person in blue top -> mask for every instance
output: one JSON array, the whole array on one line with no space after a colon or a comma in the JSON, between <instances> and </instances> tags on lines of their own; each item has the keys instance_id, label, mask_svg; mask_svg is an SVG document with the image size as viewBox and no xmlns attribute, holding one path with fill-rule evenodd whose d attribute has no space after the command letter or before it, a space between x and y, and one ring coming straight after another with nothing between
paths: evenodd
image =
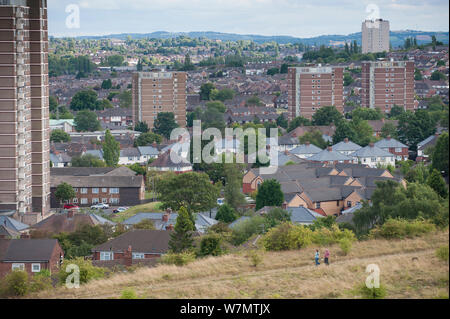
<instances>
[{"instance_id":1,"label":"person in blue top","mask_svg":"<svg viewBox=\"0 0 450 319\"><path fill-rule=\"evenodd\" d=\"M319 250L316 250L315 257L315 262L316 266L320 265L319 258L320 260L320 255Z\"/></svg>"}]
</instances>

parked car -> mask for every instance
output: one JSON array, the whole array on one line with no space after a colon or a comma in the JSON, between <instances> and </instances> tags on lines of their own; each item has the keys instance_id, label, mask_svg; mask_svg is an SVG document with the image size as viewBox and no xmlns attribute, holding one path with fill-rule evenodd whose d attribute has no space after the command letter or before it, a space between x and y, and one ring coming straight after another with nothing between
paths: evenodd
<instances>
[{"instance_id":1,"label":"parked car","mask_svg":"<svg viewBox=\"0 0 450 319\"><path fill-rule=\"evenodd\" d=\"M79 209L79 206L72 204L66 204L62 207L64 207L64 209Z\"/></svg>"},{"instance_id":2,"label":"parked car","mask_svg":"<svg viewBox=\"0 0 450 319\"><path fill-rule=\"evenodd\" d=\"M120 207L118 208L114 210L113 209L113 213L118 213L128 210L126 209L130 209L127 207Z\"/></svg>"},{"instance_id":3,"label":"parked car","mask_svg":"<svg viewBox=\"0 0 450 319\"><path fill-rule=\"evenodd\" d=\"M218 198L217 201L217 205L220 206L224 205L225 201L225 199L223 198Z\"/></svg>"},{"instance_id":4,"label":"parked car","mask_svg":"<svg viewBox=\"0 0 450 319\"><path fill-rule=\"evenodd\" d=\"M109 207L109 205L107 204L102 203L98 203L98 204L93 205L89 208L94 209L108 209Z\"/></svg>"}]
</instances>

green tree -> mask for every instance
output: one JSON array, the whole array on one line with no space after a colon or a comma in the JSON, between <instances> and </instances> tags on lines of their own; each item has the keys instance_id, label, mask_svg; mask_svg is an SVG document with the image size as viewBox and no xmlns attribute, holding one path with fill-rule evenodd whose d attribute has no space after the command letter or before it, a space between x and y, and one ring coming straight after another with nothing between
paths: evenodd
<instances>
[{"instance_id":1,"label":"green tree","mask_svg":"<svg viewBox=\"0 0 450 319\"><path fill-rule=\"evenodd\" d=\"M139 163L135 163L135 164L130 165L127 167L134 171L137 175L145 175L146 173L146 169L145 167L140 165Z\"/></svg>"},{"instance_id":2,"label":"green tree","mask_svg":"<svg viewBox=\"0 0 450 319\"><path fill-rule=\"evenodd\" d=\"M327 126L333 123L336 125L339 121L343 119L343 115L333 106L325 106L316 111L312 118L312 123L313 125L322 126Z\"/></svg>"},{"instance_id":3,"label":"green tree","mask_svg":"<svg viewBox=\"0 0 450 319\"><path fill-rule=\"evenodd\" d=\"M267 229L269 229L273 227L275 227L283 222L287 222L291 221L291 214L287 211L277 207L272 209L266 214L265 213L264 217L266 221Z\"/></svg>"},{"instance_id":4,"label":"green tree","mask_svg":"<svg viewBox=\"0 0 450 319\"><path fill-rule=\"evenodd\" d=\"M109 130L106 130L105 135L105 139L102 146L103 156L105 162L108 167L114 167L118 165L120 154L120 143L116 141Z\"/></svg>"},{"instance_id":5,"label":"green tree","mask_svg":"<svg viewBox=\"0 0 450 319\"><path fill-rule=\"evenodd\" d=\"M145 146L150 145L154 143L160 144L162 141L162 136L159 135L154 133L148 132L150 133L145 133L141 134L138 138L135 139L134 146L136 147L141 146Z\"/></svg>"},{"instance_id":6,"label":"green tree","mask_svg":"<svg viewBox=\"0 0 450 319\"><path fill-rule=\"evenodd\" d=\"M174 253L180 253L191 250L193 247L192 231L195 231L195 226L191 219L189 214L187 210L182 206L179 210L177 219L176 224L174 228L174 232L171 233L171 238L169 242L169 246L170 250Z\"/></svg>"},{"instance_id":7,"label":"green tree","mask_svg":"<svg viewBox=\"0 0 450 319\"><path fill-rule=\"evenodd\" d=\"M49 99L49 109L50 113L53 113L57 111L58 105L58 101L56 97L52 96L50 96Z\"/></svg>"},{"instance_id":8,"label":"green tree","mask_svg":"<svg viewBox=\"0 0 450 319\"><path fill-rule=\"evenodd\" d=\"M161 135L168 139L170 139L171 131L180 126L176 123L174 113L170 112L161 112L159 113L158 113L157 117L154 123L154 127L153 132L157 134Z\"/></svg>"},{"instance_id":9,"label":"green tree","mask_svg":"<svg viewBox=\"0 0 450 319\"><path fill-rule=\"evenodd\" d=\"M284 115L283 114L279 114L281 115L276 119L276 124L280 127L285 128L283 129L287 129L289 125L288 121Z\"/></svg>"},{"instance_id":10,"label":"green tree","mask_svg":"<svg viewBox=\"0 0 450 319\"><path fill-rule=\"evenodd\" d=\"M214 89L211 91L210 96L211 100L216 100L224 102L224 101L228 100L232 100L234 97L235 93L232 89L226 88L225 88L221 90Z\"/></svg>"},{"instance_id":11,"label":"green tree","mask_svg":"<svg viewBox=\"0 0 450 319\"><path fill-rule=\"evenodd\" d=\"M108 80L103 80L102 85L101 83L101 88L105 90L108 90L112 88L112 83L111 79L106 79Z\"/></svg>"},{"instance_id":12,"label":"green tree","mask_svg":"<svg viewBox=\"0 0 450 319\"><path fill-rule=\"evenodd\" d=\"M446 184L439 171L435 169L434 168L432 172L430 175L427 180L427 184L440 196L445 199L448 195L448 190Z\"/></svg>"},{"instance_id":13,"label":"green tree","mask_svg":"<svg viewBox=\"0 0 450 319\"><path fill-rule=\"evenodd\" d=\"M217 206L217 199L220 193L220 188L211 184L208 175L204 173L188 172L179 175L171 174L157 182L157 189L160 194L159 198L165 208L170 208L177 210L184 206L190 213L192 213L207 211Z\"/></svg>"},{"instance_id":14,"label":"green tree","mask_svg":"<svg viewBox=\"0 0 450 319\"><path fill-rule=\"evenodd\" d=\"M145 122L139 122L137 123L136 124L134 130L142 133L146 133L149 132L149 128L147 123Z\"/></svg>"},{"instance_id":15,"label":"green tree","mask_svg":"<svg viewBox=\"0 0 450 319\"><path fill-rule=\"evenodd\" d=\"M385 138L389 136L393 138L397 138L397 128L394 123L388 122L384 124L381 131L381 137Z\"/></svg>"},{"instance_id":16,"label":"green tree","mask_svg":"<svg viewBox=\"0 0 450 319\"><path fill-rule=\"evenodd\" d=\"M242 187L242 182L244 165L235 163L237 164L224 164L225 185L224 194L226 203L230 205L234 209L239 209L237 208L245 202L245 197L241 191Z\"/></svg>"},{"instance_id":17,"label":"green tree","mask_svg":"<svg viewBox=\"0 0 450 319\"><path fill-rule=\"evenodd\" d=\"M301 116L295 118L290 122L287 130L288 130L289 133L298 127L303 126L311 126L312 124L310 120L305 118Z\"/></svg>"},{"instance_id":18,"label":"green tree","mask_svg":"<svg viewBox=\"0 0 450 319\"><path fill-rule=\"evenodd\" d=\"M357 118L363 120L381 120L384 116L379 108L374 108L376 109L357 107L359 108L354 109L351 113L352 118L355 119Z\"/></svg>"},{"instance_id":19,"label":"green tree","mask_svg":"<svg viewBox=\"0 0 450 319\"><path fill-rule=\"evenodd\" d=\"M113 55L108 57L107 58L107 65L113 67L118 66L122 66L124 63L124 57L120 55Z\"/></svg>"},{"instance_id":20,"label":"green tree","mask_svg":"<svg viewBox=\"0 0 450 319\"><path fill-rule=\"evenodd\" d=\"M82 132L89 131L91 132L100 130L101 128L100 122L98 121L97 114L91 111L87 110L78 111L75 117L74 122L77 131Z\"/></svg>"},{"instance_id":21,"label":"green tree","mask_svg":"<svg viewBox=\"0 0 450 319\"><path fill-rule=\"evenodd\" d=\"M432 167L440 172L444 172L448 177L449 171L449 134L445 131L438 139L431 155L432 163Z\"/></svg>"},{"instance_id":22,"label":"green tree","mask_svg":"<svg viewBox=\"0 0 450 319\"><path fill-rule=\"evenodd\" d=\"M223 253L222 244L221 246L222 241L222 237L220 235L212 233L202 237L200 243L199 256L219 256Z\"/></svg>"},{"instance_id":23,"label":"green tree","mask_svg":"<svg viewBox=\"0 0 450 319\"><path fill-rule=\"evenodd\" d=\"M57 143L62 142L70 142L71 140L71 138L69 134L62 130L58 129L51 131L50 141L53 142Z\"/></svg>"},{"instance_id":24,"label":"green tree","mask_svg":"<svg viewBox=\"0 0 450 319\"><path fill-rule=\"evenodd\" d=\"M354 138L353 142L363 147L364 147L375 141L376 139L374 136L373 129L369 124L367 120L362 120L358 118L354 118L350 123L351 126L356 135Z\"/></svg>"},{"instance_id":25,"label":"green tree","mask_svg":"<svg viewBox=\"0 0 450 319\"><path fill-rule=\"evenodd\" d=\"M58 201L62 204L64 202L71 202L74 197L75 199L76 195L76 194L72 186L64 182L60 184L56 188L55 192L55 196Z\"/></svg>"},{"instance_id":26,"label":"green tree","mask_svg":"<svg viewBox=\"0 0 450 319\"><path fill-rule=\"evenodd\" d=\"M97 93L93 90L84 90L77 92L73 97L70 106L71 110L75 111L86 110L98 110L101 106L97 103L98 99L98 97Z\"/></svg>"},{"instance_id":27,"label":"green tree","mask_svg":"<svg viewBox=\"0 0 450 319\"><path fill-rule=\"evenodd\" d=\"M324 140L322 132L319 130L314 130L310 132L307 132L299 138L299 142L302 144L307 144L305 143L309 142L322 149L325 149L328 145L328 143Z\"/></svg>"},{"instance_id":28,"label":"green tree","mask_svg":"<svg viewBox=\"0 0 450 319\"><path fill-rule=\"evenodd\" d=\"M125 90L119 95L119 99L120 107L123 108L130 108L132 104L132 97L131 90Z\"/></svg>"},{"instance_id":29,"label":"green tree","mask_svg":"<svg viewBox=\"0 0 450 319\"><path fill-rule=\"evenodd\" d=\"M262 106L264 105L258 96L254 95L256 96L253 96L248 99L247 100L245 105L248 107L251 106Z\"/></svg>"},{"instance_id":30,"label":"green tree","mask_svg":"<svg viewBox=\"0 0 450 319\"><path fill-rule=\"evenodd\" d=\"M259 186L256 199L256 211L266 206L282 206L284 199L284 195L282 191L281 192L281 187L280 183L275 179L265 181Z\"/></svg>"},{"instance_id":31,"label":"green tree","mask_svg":"<svg viewBox=\"0 0 450 319\"><path fill-rule=\"evenodd\" d=\"M201 85L200 90L200 96L201 100L210 100L210 95L212 90L216 88L215 87L213 83L208 82Z\"/></svg>"},{"instance_id":32,"label":"green tree","mask_svg":"<svg viewBox=\"0 0 450 319\"><path fill-rule=\"evenodd\" d=\"M344 86L347 86L351 85L354 81L354 80L350 73L346 72L344 74Z\"/></svg>"},{"instance_id":33,"label":"green tree","mask_svg":"<svg viewBox=\"0 0 450 319\"><path fill-rule=\"evenodd\" d=\"M417 144L435 133L436 128L436 124L430 116L429 112L422 110L417 110L415 113L408 111L404 113L399 117L398 132L398 137L401 142L409 146L411 150L415 151L417 148Z\"/></svg>"},{"instance_id":34,"label":"green tree","mask_svg":"<svg viewBox=\"0 0 450 319\"><path fill-rule=\"evenodd\" d=\"M74 167L104 167L107 165L104 161L97 157L91 154L84 154L86 155L72 157L71 162L71 166Z\"/></svg>"},{"instance_id":35,"label":"green tree","mask_svg":"<svg viewBox=\"0 0 450 319\"><path fill-rule=\"evenodd\" d=\"M447 77L441 72L436 70L436 71L433 72L430 78L431 80L436 81L446 81L447 79Z\"/></svg>"},{"instance_id":36,"label":"green tree","mask_svg":"<svg viewBox=\"0 0 450 319\"><path fill-rule=\"evenodd\" d=\"M225 223L230 223L236 220L237 219L237 215L233 208L227 204L223 204L225 205L220 206L216 215L216 220L221 221Z\"/></svg>"},{"instance_id":37,"label":"green tree","mask_svg":"<svg viewBox=\"0 0 450 319\"><path fill-rule=\"evenodd\" d=\"M336 130L334 135L333 138L333 144L336 144L340 142L345 140L347 138L351 141L355 141L357 137L357 134L353 128L350 122L345 120L341 120L336 126Z\"/></svg>"},{"instance_id":38,"label":"green tree","mask_svg":"<svg viewBox=\"0 0 450 319\"><path fill-rule=\"evenodd\" d=\"M391 118L395 119L400 117L405 111L403 107L396 105L394 105L391 109L389 116Z\"/></svg>"}]
</instances>

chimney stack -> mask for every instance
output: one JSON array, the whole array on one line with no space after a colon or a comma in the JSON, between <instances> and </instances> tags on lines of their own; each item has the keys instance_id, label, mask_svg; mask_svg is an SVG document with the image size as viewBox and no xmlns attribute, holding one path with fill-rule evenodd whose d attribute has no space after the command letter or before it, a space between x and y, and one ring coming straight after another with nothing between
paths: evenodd
<instances>
[{"instance_id":1,"label":"chimney stack","mask_svg":"<svg viewBox=\"0 0 450 319\"><path fill-rule=\"evenodd\" d=\"M282 208L284 210L286 210L288 205L286 201L284 203L283 201Z\"/></svg>"},{"instance_id":2,"label":"chimney stack","mask_svg":"<svg viewBox=\"0 0 450 319\"><path fill-rule=\"evenodd\" d=\"M386 138L387 140L391 140L391 136L389 134Z\"/></svg>"},{"instance_id":3,"label":"chimney stack","mask_svg":"<svg viewBox=\"0 0 450 319\"><path fill-rule=\"evenodd\" d=\"M347 139L346 137L344 140L345 143L348 143L349 141L348 137Z\"/></svg>"},{"instance_id":4,"label":"chimney stack","mask_svg":"<svg viewBox=\"0 0 450 319\"><path fill-rule=\"evenodd\" d=\"M370 143L369 145L372 149L374 147L374 143Z\"/></svg>"},{"instance_id":5,"label":"chimney stack","mask_svg":"<svg viewBox=\"0 0 450 319\"><path fill-rule=\"evenodd\" d=\"M332 152L332 147L330 146L326 149L330 152Z\"/></svg>"},{"instance_id":6,"label":"chimney stack","mask_svg":"<svg viewBox=\"0 0 450 319\"><path fill-rule=\"evenodd\" d=\"M132 248L131 244L125 252L124 250L123 257L123 258L125 262L125 266L129 267L132 266Z\"/></svg>"},{"instance_id":7,"label":"chimney stack","mask_svg":"<svg viewBox=\"0 0 450 319\"><path fill-rule=\"evenodd\" d=\"M308 146L310 146L310 141L306 141L305 145Z\"/></svg>"},{"instance_id":8,"label":"chimney stack","mask_svg":"<svg viewBox=\"0 0 450 319\"><path fill-rule=\"evenodd\" d=\"M166 230L171 231L175 230L174 229L174 225L173 224L169 224L171 225L166 226Z\"/></svg>"},{"instance_id":9,"label":"chimney stack","mask_svg":"<svg viewBox=\"0 0 450 319\"><path fill-rule=\"evenodd\" d=\"M21 234L20 237L22 239L29 239L32 237L28 234Z\"/></svg>"}]
</instances>

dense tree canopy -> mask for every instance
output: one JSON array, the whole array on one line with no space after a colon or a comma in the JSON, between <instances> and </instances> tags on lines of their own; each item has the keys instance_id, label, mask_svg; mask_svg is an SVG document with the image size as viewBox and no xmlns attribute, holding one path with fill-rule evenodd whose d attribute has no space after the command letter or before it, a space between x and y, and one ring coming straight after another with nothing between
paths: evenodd
<instances>
[{"instance_id":1,"label":"dense tree canopy","mask_svg":"<svg viewBox=\"0 0 450 319\"><path fill-rule=\"evenodd\" d=\"M74 122L77 131L82 132L89 131L91 132L100 130L101 128L100 122L98 121L97 114L91 111L87 110L84 110L77 112Z\"/></svg>"},{"instance_id":2,"label":"dense tree canopy","mask_svg":"<svg viewBox=\"0 0 450 319\"><path fill-rule=\"evenodd\" d=\"M176 128L180 127L179 126L176 122L174 113L170 112L161 112L159 113L158 113L157 117L154 123L154 127L153 132L159 135L163 136L168 139L170 139L171 132Z\"/></svg>"},{"instance_id":3,"label":"dense tree canopy","mask_svg":"<svg viewBox=\"0 0 450 319\"><path fill-rule=\"evenodd\" d=\"M273 180L268 180L263 182L259 187L257 192L256 203L256 211L266 206L276 206L281 207L284 201L284 195L282 191L281 192L281 187L280 183L276 180L272 179Z\"/></svg>"},{"instance_id":4,"label":"dense tree canopy","mask_svg":"<svg viewBox=\"0 0 450 319\"><path fill-rule=\"evenodd\" d=\"M343 119L343 115L333 106L325 106L316 111L312 118L312 123L313 125L322 126L327 126L333 123L336 125L339 121Z\"/></svg>"}]
</instances>

